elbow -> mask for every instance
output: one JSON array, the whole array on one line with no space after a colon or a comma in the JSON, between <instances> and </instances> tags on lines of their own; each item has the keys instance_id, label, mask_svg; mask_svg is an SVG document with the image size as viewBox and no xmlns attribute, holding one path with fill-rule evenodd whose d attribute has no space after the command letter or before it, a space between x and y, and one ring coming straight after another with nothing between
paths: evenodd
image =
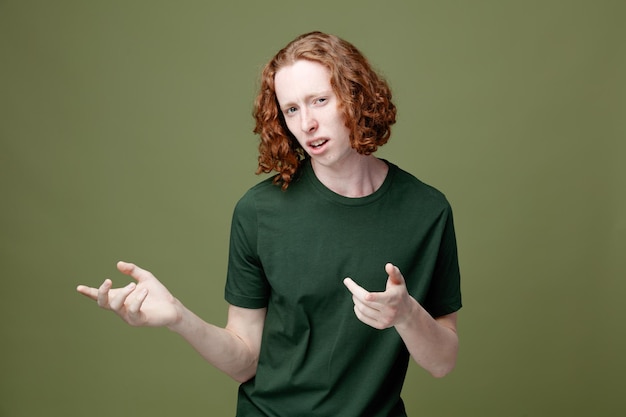
<instances>
[{"instance_id":1,"label":"elbow","mask_svg":"<svg viewBox=\"0 0 626 417\"><path fill-rule=\"evenodd\" d=\"M246 382L253 378L256 374L256 371L258 362L256 360L249 366L241 369L235 372L229 373L229 375L232 379L241 384Z\"/></svg>"},{"instance_id":2,"label":"elbow","mask_svg":"<svg viewBox=\"0 0 626 417\"><path fill-rule=\"evenodd\" d=\"M455 369L458 355L459 346L458 342L458 338L455 333L454 343L450 344L448 349L445 349L439 357L438 360L432 362L428 370L431 375L436 378L442 378L448 375Z\"/></svg>"},{"instance_id":3,"label":"elbow","mask_svg":"<svg viewBox=\"0 0 626 417\"><path fill-rule=\"evenodd\" d=\"M457 354L457 347L451 352L450 352L445 356L431 362L428 366L423 367L435 378L442 378L446 376L452 372L456 368Z\"/></svg>"},{"instance_id":4,"label":"elbow","mask_svg":"<svg viewBox=\"0 0 626 417\"><path fill-rule=\"evenodd\" d=\"M231 375L232 379L241 384L242 384L248 381L253 378L255 374L240 374L236 375Z\"/></svg>"},{"instance_id":5,"label":"elbow","mask_svg":"<svg viewBox=\"0 0 626 417\"><path fill-rule=\"evenodd\" d=\"M429 373L435 378L442 378L446 376L452 372L454 370L455 366L455 362L453 362L449 364L443 364L439 366L433 368L429 370Z\"/></svg>"}]
</instances>

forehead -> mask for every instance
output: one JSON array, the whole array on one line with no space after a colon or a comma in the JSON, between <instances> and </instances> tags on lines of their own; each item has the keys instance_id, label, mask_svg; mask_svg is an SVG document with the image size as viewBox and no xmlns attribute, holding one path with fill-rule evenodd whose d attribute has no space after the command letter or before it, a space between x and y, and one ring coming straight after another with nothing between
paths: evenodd
<instances>
[{"instance_id":1,"label":"forehead","mask_svg":"<svg viewBox=\"0 0 626 417\"><path fill-rule=\"evenodd\" d=\"M312 95L332 91L330 80L330 72L328 68L317 62L305 60L298 60L293 64L283 67L276 72L274 81L276 94L279 103L293 102L304 99Z\"/></svg>"}]
</instances>

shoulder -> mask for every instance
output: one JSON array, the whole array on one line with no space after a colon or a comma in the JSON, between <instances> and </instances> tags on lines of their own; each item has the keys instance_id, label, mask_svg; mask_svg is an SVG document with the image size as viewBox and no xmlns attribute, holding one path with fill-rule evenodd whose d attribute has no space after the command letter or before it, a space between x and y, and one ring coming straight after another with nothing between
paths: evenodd
<instances>
[{"instance_id":1,"label":"shoulder","mask_svg":"<svg viewBox=\"0 0 626 417\"><path fill-rule=\"evenodd\" d=\"M393 184L392 182L393 193L398 196L403 196L408 199L422 204L426 203L440 207L448 210L450 205L444 193L435 187L424 182L414 175L389 162L390 172L393 176Z\"/></svg>"},{"instance_id":2,"label":"shoulder","mask_svg":"<svg viewBox=\"0 0 626 417\"><path fill-rule=\"evenodd\" d=\"M272 176L261 181L247 190L238 201L235 207L235 212L246 212L264 210L279 210L300 200L296 197L306 192L305 187L299 180L294 180L285 191L279 185L275 184Z\"/></svg>"},{"instance_id":3,"label":"shoulder","mask_svg":"<svg viewBox=\"0 0 626 417\"><path fill-rule=\"evenodd\" d=\"M235 212L247 211L255 207L258 199L263 197L276 191L280 191L280 187L273 184L272 178L268 178L261 181L250 188L240 197L235 206Z\"/></svg>"},{"instance_id":4,"label":"shoulder","mask_svg":"<svg viewBox=\"0 0 626 417\"><path fill-rule=\"evenodd\" d=\"M247 190L240 199L240 201L245 201L261 197L265 195L274 193L275 192L281 192L281 187L273 183L273 178L269 177L259 182Z\"/></svg>"}]
</instances>

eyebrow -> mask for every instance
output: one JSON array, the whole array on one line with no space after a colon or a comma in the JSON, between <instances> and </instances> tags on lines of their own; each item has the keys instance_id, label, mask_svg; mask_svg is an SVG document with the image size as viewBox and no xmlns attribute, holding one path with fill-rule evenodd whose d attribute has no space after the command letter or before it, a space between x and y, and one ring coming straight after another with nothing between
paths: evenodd
<instances>
[{"instance_id":1,"label":"eyebrow","mask_svg":"<svg viewBox=\"0 0 626 417\"><path fill-rule=\"evenodd\" d=\"M313 97L328 96L334 94L333 90L332 89L330 90L326 90L309 94L308 94L304 97L305 101L310 101ZM280 108L282 109L286 109L291 107L297 104L291 101L283 104L279 103Z\"/></svg>"}]
</instances>

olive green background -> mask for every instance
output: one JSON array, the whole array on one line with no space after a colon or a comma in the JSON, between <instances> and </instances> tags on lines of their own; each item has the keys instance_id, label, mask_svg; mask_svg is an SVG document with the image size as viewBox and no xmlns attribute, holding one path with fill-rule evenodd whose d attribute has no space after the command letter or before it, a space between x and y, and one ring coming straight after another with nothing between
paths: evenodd
<instances>
[{"instance_id":1,"label":"olive green background","mask_svg":"<svg viewBox=\"0 0 626 417\"><path fill-rule=\"evenodd\" d=\"M342 36L357 45L390 82L400 114L390 142L379 153L446 193L454 208L463 277L464 306L459 321L461 348L457 369L443 380L434 379L412 364L403 393L411 416L447 417L558 416L607 416L623 410L626 339L622 303L626 288L626 171L624 167L626 122L626 8L623 1L322 1L310 2L248 1L0 1L0 188L1 192L0 417L65 416L234 416L237 384L205 363L181 338L163 329L130 328L74 291L79 282L97 286L107 276L120 285L128 281L114 270L117 259L130 260L153 271L179 298L205 319L223 326L226 308L223 295L230 216L239 195L263 177L255 176L257 139L252 133L251 111L260 67L283 45L300 33L318 29Z\"/></svg>"}]
</instances>

